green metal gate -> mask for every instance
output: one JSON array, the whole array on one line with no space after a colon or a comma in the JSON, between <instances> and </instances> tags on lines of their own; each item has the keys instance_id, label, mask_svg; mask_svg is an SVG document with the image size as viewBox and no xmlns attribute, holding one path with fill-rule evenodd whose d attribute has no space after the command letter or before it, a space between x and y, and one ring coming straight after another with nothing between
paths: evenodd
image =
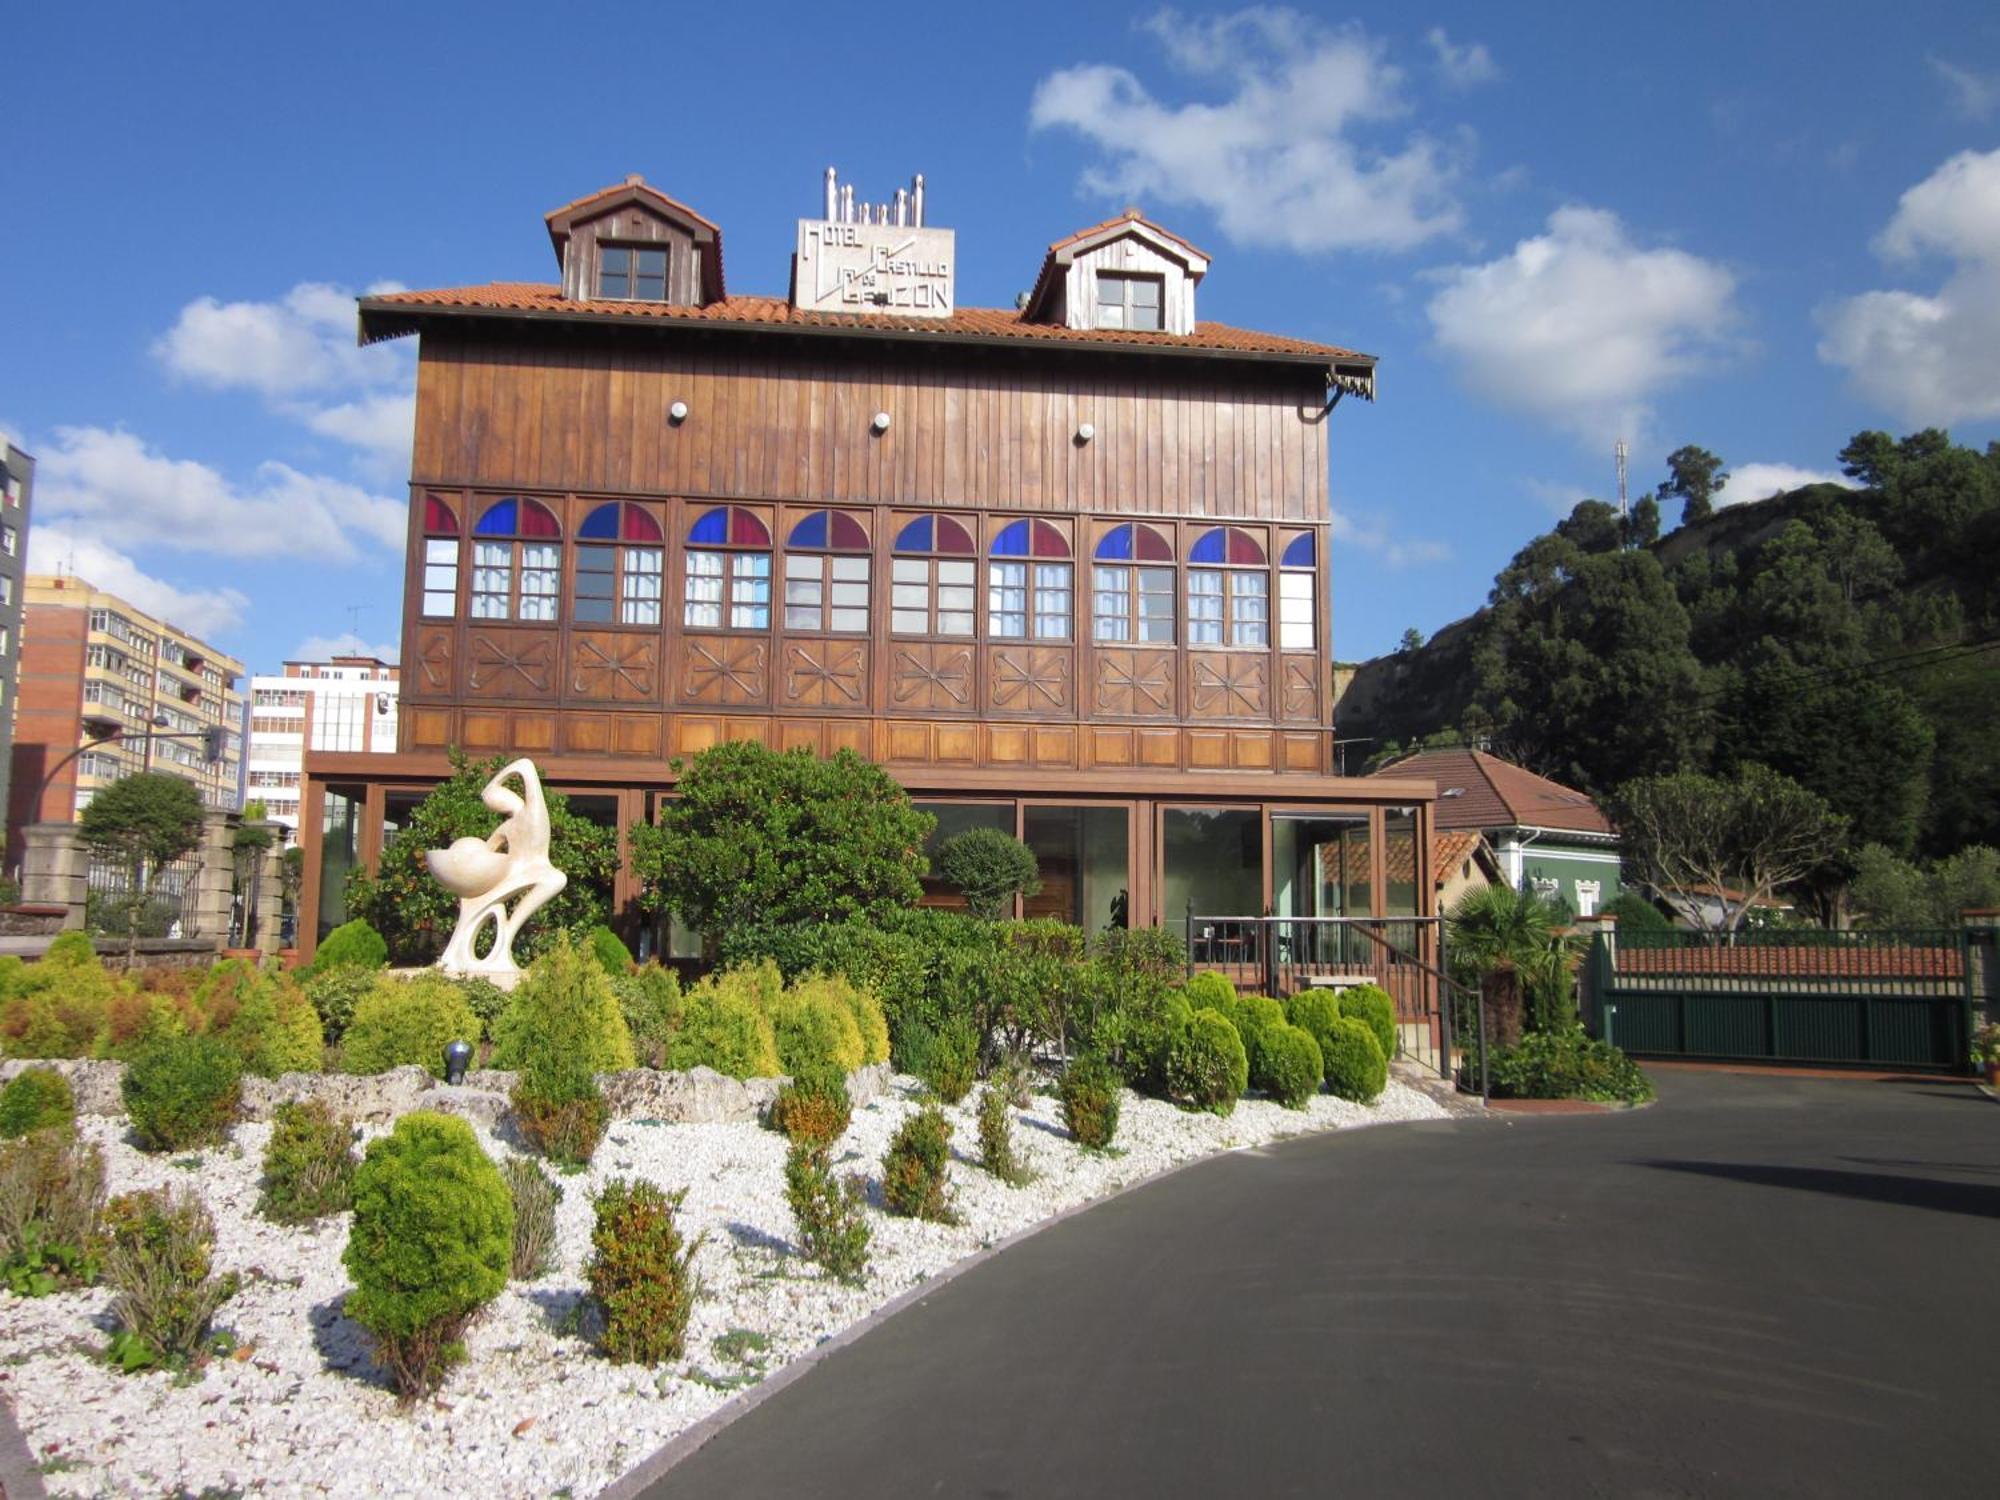
<instances>
[{"instance_id":1,"label":"green metal gate","mask_svg":"<svg viewBox=\"0 0 2000 1500\"><path fill-rule=\"evenodd\" d=\"M1637 1056L1890 1067L1967 1072L1974 1010L1974 967L1966 932L1854 932L1807 930L1720 935L1680 932L1622 938L1615 933L1597 933L1584 969L1582 991L1584 1019L1592 1033Z\"/></svg>"}]
</instances>

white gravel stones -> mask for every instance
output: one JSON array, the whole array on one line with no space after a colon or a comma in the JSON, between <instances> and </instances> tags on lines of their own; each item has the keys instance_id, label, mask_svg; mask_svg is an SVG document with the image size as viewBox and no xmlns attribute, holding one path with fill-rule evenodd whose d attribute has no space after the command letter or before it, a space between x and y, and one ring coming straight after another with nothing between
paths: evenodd
<instances>
[{"instance_id":1,"label":"white gravel stones","mask_svg":"<svg viewBox=\"0 0 2000 1500\"><path fill-rule=\"evenodd\" d=\"M255 1489L266 1496L590 1495L755 1381L948 1266L1024 1228L1193 1158L1306 1132L1443 1116L1446 1111L1422 1093L1395 1081L1373 1107L1317 1096L1302 1113L1247 1099L1225 1120L1126 1093L1113 1152L1086 1154L1064 1135L1055 1098L1041 1093L1014 1115L1016 1151L1039 1177L1012 1190L977 1168L976 1093L953 1111L958 1226L893 1219L871 1197L872 1265L864 1286L842 1286L790 1253L792 1225L783 1197L784 1138L752 1124L665 1124L646 1119L617 1120L588 1172L561 1178L556 1272L509 1287L469 1332L469 1362L451 1375L438 1401L400 1415L359 1329L344 1317L346 1216L287 1229L253 1214L268 1123L241 1124L228 1146L181 1159L143 1154L125 1142L122 1118L85 1118L80 1130L105 1148L113 1190L197 1184L218 1224L217 1269L243 1272L245 1285L217 1319L243 1347L192 1376L117 1375L93 1356L107 1340L109 1292L99 1288L28 1301L0 1291L0 1381L56 1495L92 1496ZM658 1369L607 1363L577 1329L592 1218L590 1195L612 1176L641 1176L686 1193L681 1228L706 1237L694 1261L705 1288L690 1325L686 1359ZM856 1116L834 1151L837 1169L877 1175L890 1135L915 1106L915 1081L898 1076ZM475 1110L466 1112L496 1158L508 1149ZM769 1340L760 1352L732 1358L740 1329Z\"/></svg>"}]
</instances>

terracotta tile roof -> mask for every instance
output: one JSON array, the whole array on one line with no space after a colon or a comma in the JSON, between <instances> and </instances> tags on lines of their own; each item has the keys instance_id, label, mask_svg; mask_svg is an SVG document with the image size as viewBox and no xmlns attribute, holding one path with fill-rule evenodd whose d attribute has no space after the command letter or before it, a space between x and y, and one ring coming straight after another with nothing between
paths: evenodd
<instances>
[{"instance_id":1,"label":"terracotta tile roof","mask_svg":"<svg viewBox=\"0 0 2000 1500\"><path fill-rule=\"evenodd\" d=\"M1047 254L1054 256L1063 250L1088 239L1128 224L1138 224L1155 234L1182 247L1193 255L1207 261L1213 258L1181 236L1135 212L1128 212L1097 224L1074 232L1050 244Z\"/></svg>"},{"instance_id":2,"label":"terracotta tile roof","mask_svg":"<svg viewBox=\"0 0 2000 1500\"><path fill-rule=\"evenodd\" d=\"M1370 775L1435 779L1440 795L1436 805L1435 826L1441 829L1489 829L1505 827L1536 827L1605 835L1616 833L1594 802L1586 795L1481 751L1457 748L1424 751L1379 768ZM1463 789L1458 796L1445 796L1453 787Z\"/></svg>"},{"instance_id":3,"label":"terracotta tile roof","mask_svg":"<svg viewBox=\"0 0 2000 1500\"><path fill-rule=\"evenodd\" d=\"M1643 947L1643 939L1619 943L1616 962L1618 974L1651 977L1713 977L1783 979L1959 979L1963 974L1961 953L1954 947L1919 947L1762 944L1726 947L1695 946Z\"/></svg>"},{"instance_id":4,"label":"terracotta tile roof","mask_svg":"<svg viewBox=\"0 0 2000 1500\"><path fill-rule=\"evenodd\" d=\"M1461 864L1479 851L1484 837L1477 829L1451 832L1434 832L1432 840L1432 869L1435 885L1441 889ZM1384 852L1385 876L1390 883L1408 885L1414 878L1415 840L1405 837L1391 837ZM1320 845L1319 855L1322 873L1330 882L1341 879L1342 848L1337 842Z\"/></svg>"},{"instance_id":5,"label":"terracotta tile roof","mask_svg":"<svg viewBox=\"0 0 2000 1500\"><path fill-rule=\"evenodd\" d=\"M830 332L847 330L1105 347L1288 356L1317 361L1374 364L1373 356L1335 346L1204 322L1190 335L1095 329L1083 330L1025 321L1017 309L958 308L949 318L915 318L876 313L842 314L798 310L785 297L731 296L698 308L657 302L566 299L555 284L495 282L481 285L383 294L361 299L362 341L372 342L414 331L416 316L428 311L564 316L642 322L694 323L730 327L796 328Z\"/></svg>"},{"instance_id":6,"label":"terracotta tile roof","mask_svg":"<svg viewBox=\"0 0 2000 1500\"><path fill-rule=\"evenodd\" d=\"M1476 829L1434 832L1432 861L1435 884L1442 889L1460 865L1471 859L1480 847L1484 836Z\"/></svg>"},{"instance_id":7,"label":"terracotta tile roof","mask_svg":"<svg viewBox=\"0 0 2000 1500\"><path fill-rule=\"evenodd\" d=\"M544 218L551 223L580 215L580 211L605 200L637 190L640 194L659 200L676 212L701 225L719 232L719 226L690 206L644 181L642 177L629 177L623 181L592 192L550 211Z\"/></svg>"}]
</instances>

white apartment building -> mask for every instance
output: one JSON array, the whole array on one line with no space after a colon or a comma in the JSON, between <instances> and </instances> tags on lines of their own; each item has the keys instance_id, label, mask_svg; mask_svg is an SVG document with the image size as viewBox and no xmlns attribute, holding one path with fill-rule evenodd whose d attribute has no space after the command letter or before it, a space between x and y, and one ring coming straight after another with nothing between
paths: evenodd
<instances>
[{"instance_id":1,"label":"white apartment building","mask_svg":"<svg viewBox=\"0 0 2000 1500\"><path fill-rule=\"evenodd\" d=\"M263 802L270 818L298 831L301 775L306 750L342 752L392 752L397 744L398 668L371 656L336 656L326 661L286 661L281 675L253 676L249 698L245 800Z\"/></svg>"}]
</instances>

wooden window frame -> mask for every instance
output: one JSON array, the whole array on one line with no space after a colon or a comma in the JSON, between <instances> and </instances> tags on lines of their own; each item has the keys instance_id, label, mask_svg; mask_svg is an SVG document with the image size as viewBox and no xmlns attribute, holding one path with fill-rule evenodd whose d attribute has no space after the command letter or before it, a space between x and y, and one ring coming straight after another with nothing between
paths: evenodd
<instances>
[{"instance_id":1,"label":"wooden window frame","mask_svg":"<svg viewBox=\"0 0 2000 1500\"><path fill-rule=\"evenodd\" d=\"M856 638L867 637L874 629L873 602L874 567L872 555L859 551L786 550L783 576L773 581L785 596L774 605L781 613L785 633L797 635L826 635ZM821 593L818 604L794 604L789 597L792 582L816 582ZM860 606L834 604L835 586L857 584L861 587L863 600ZM836 627L832 622L835 610L858 610L863 621L855 627ZM821 623L811 626L795 625L790 618L794 608L814 610ZM858 580L834 578L836 563L859 564L863 574ZM794 561L815 563L817 567L812 579L795 579L792 570Z\"/></svg>"},{"instance_id":2,"label":"wooden window frame","mask_svg":"<svg viewBox=\"0 0 2000 1500\"><path fill-rule=\"evenodd\" d=\"M1178 645L1180 614L1178 568L1173 562L1125 560L1091 560L1091 645L1102 647L1149 647L1162 649ZM1164 596L1171 606L1165 618L1168 632L1164 639L1143 639L1139 630L1148 617L1141 610L1142 599ZM1099 570L1118 570L1127 575L1122 588L1103 588L1098 581ZM1097 628L1099 620L1118 620L1128 632L1123 638L1100 635ZM1165 590L1142 588L1141 575L1148 572L1164 574L1167 580ZM1114 594L1120 596L1122 612L1114 616L1098 609L1099 599Z\"/></svg>"},{"instance_id":3,"label":"wooden window frame","mask_svg":"<svg viewBox=\"0 0 2000 1500\"><path fill-rule=\"evenodd\" d=\"M980 560L976 555L954 554L891 553L889 621L892 636L902 639L960 643L980 640L981 601ZM896 624L897 612L914 612L915 605L896 605L894 591L899 582L905 587L919 587L915 581L899 580L896 576L897 564L923 564L926 576L924 581L926 626L922 632L904 629ZM943 611L939 603L939 592L942 587L965 588L971 595L970 605L964 610ZM966 583L941 584L938 575L939 564L957 564L970 570ZM938 622L942 613L965 614L970 617L970 628L962 632L946 632L939 629Z\"/></svg>"},{"instance_id":4,"label":"wooden window frame","mask_svg":"<svg viewBox=\"0 0 2000 1500\"><path fill-rule=\"evenodd\" d=\"M652 242L616 241L600 241L597 245L596 279L593 294L594 300L613 300L652 303L669 301L672 251L670 246ZM658 297L642 296L637 293L636 286L639 280L637 256L655 253L661 255L660 292ZM605 260L607 253L622 253L628 256L627 269L622 275L628 289L622 294L605 291L606 276Z\"/></svg>"},{"instance_id":5,"label":"wooden window frame","mask_svg":"<svg viewBox=\"0 0 2000 1500\"><path fill-rule=\"evenodd\" d=\"M1187 647L1193 650L1269 651L1272 647L1271 588L1271 568L1267 565L1190 564L1184 564L1185 581L1183 586L1187 615ZM1200 574L1216 574L1221 579L1223 607L1220 623L1223 637L1220 641L1196 640L1197 617L1194 606L1194 580ZM1238 599L1260 598L1265 608L1262 621L1238 619ZM1238 627L1262 623L1264 640L1245 642L1237 639ZM1239 580L1254 576L1262 581L1262 594L1254 595L1238 589ZM1204 618L1199 624L1217 623Z\"/></svg>"},{"instance_id":6,"label":"wooden window frame","mask_svg":"<svg viewBox=\"0 0 2000 1500\"><path fill-rule=\"evenodd\" d=\"M1095 273L1096 283L1096 326L1100 329L1108 328L1122 331L1161 332L1165 330L1165 279L1164 274L1115 270L1100 270ZM1130 292L1133 287L1140 284L1153 286L1159 294L1152 310L1155 321L1149 326L1136 326L1130 321L1133 308ZM1105 322L1105 311L1109 306L1116 306L1120 312L1120 320L1114 324ZM1115 303L1108 300L1105 294L1109 285L1119 288L1119 296Z\"/></svg>"},{"instance_id":7,"label":"wooden window frame","mask_svg":"<svg viewBox=\"0 0 2000 1500\"><path fill-rule=\"evenodd\" d=\"M473 550L468 573L467 618L479 624L504 624L554 625L562 622L562 586L565 544L563 538L467 537L464 543ZM492 591L477 589L479 571L500 565L480 563L478 549L483 546L507 549L507 614L478 614L473 606L477 599L501 597ZM523 548L548 547L556 552L551 564L528 568L523 555ZM522 613L522 600L529 598L550 600L550 614L529 618ZM531 595L524 587L526 573L553 575L554 585L550 590L535 590Z\"/></svg>"},{"instance_id":8,"label":"wooden window frame","mask_svg":"<svg viewBox=\"0 0 2000 1500\"><path fill-rule=\"evenodd\" d=\"M770 547L732 547L721 544L683 545L680 594L682 605L681 629L700 634L770 635L776 621L774 549ZM691 565L696 557L716 557L724 563L718 579L721 589L717 599L692 600L687 589L693 578L713 576L695 573ZM721 624L696 624L689 619L688 612L698 603L704 607L715 605ZM763 625L736 625L734 616L739 609L752 609L763 608L766 618ZM738 559L762 558L766 568L760 579L755 574L738 574ZM765 587L762 600L740 597L740 586L761 581Z\"/></svg>"},{"instance_id":9,"label":"wooden window frame","mask_svg":"<svg viewBox=\"0 0 2000 1500\"><path fill-rule=\"evenodd\" d=\"M639 631L658 631L664 628L666 616L666 587L667 547L662 543L578 539L573 543L569 621L580 628ZM610 594L589 596L590 604L608 604L611 618L604 620L585 619L579 610L586 601L579 584L586 572L593 576L610 578ZM649 575L659 580L659 593L648 601L632 593L632 579ZM584 567L586 551L601 551L612 553L609 571ZM633 620L626 616L635 604L652 603L657 617L650 622ZM650 575L633 568L632 558L641 554L651 554L658 564Z\"/></svg>"}]
</instances>

